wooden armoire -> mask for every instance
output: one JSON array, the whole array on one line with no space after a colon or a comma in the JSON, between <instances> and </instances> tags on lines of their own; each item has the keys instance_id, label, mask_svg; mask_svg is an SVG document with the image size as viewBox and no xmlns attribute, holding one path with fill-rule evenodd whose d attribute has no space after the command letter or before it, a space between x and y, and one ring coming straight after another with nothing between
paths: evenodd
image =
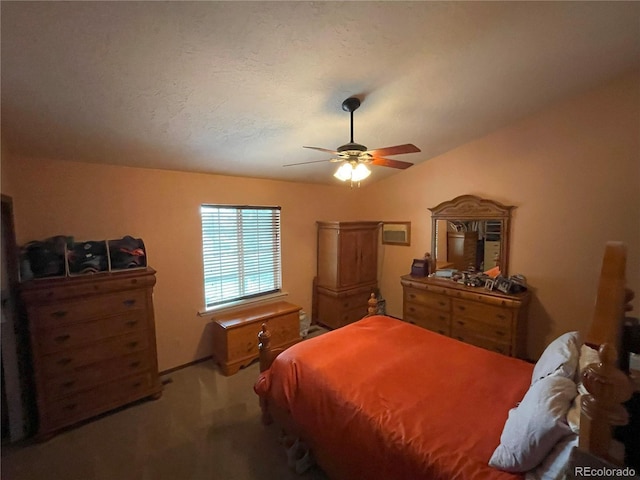
<instances>
[{"instance_id":1,"label":"wooden armoire","mask_svg":"<svg viewBox=\"0 0 640 480\"><path fill-rule=\"evenodd\" d=\"M363 221L361 222L317 222L318 229L317 274L315 281L315 296L313 318L314 322L333 328L338 328L358 320L367 314L367 301L371 294L377 289L378 237L380 222Z\"/></svg>"}]
</instances>

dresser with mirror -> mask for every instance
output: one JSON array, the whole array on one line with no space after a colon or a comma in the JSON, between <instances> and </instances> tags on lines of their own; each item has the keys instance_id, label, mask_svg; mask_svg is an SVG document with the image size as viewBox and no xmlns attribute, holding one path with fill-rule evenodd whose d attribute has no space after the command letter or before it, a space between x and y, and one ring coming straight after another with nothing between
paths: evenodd
<instances>
[{"instance_id":1,"label":"dresser with mirror","mask_svg":"<svg viewBox=\"0 0 640 480\"><path fill-rule=\"evenodd\" d=\"M403 289L403 319L429 330L506 355L526 358L526 332L527 314L530 295L528 291L515 294L465 285L445 276L440 276L438 271L476 271L499 270L502 276L507 277L509 262L509 240L512 206L470 195L463 195L432 208L432 255L435 259L436 271L425 277L405 275L400 278Z\"/></svg>"}]
</instances>

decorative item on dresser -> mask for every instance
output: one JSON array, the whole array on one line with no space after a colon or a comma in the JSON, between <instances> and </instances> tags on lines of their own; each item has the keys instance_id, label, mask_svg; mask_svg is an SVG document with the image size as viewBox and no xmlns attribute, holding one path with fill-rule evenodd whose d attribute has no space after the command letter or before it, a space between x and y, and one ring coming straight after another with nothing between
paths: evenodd
<instances>
[{"instance_id":1,"label":"decorative item on dresser","mask_svg":"<svg viewBox=\"0 0 640 480\"><path fill-rule=\"evenodd\" d=\"M152 289L156 281L154 269L148 267L114 273L102 273L74 277L34 280L21 284L21 294L28 316L39 420L38 439L45 440L62 428L145 397L160 398L162 388L158 373Z\"/></svg>"},{"instance_id":2,"label":"decorative item on dresser","mask_svg":"<svg viewBox=\"0 0 640 480\"><path fill-rule=\"evenodd\" d=\"M274 348L287 348L301 340L300 333L300 313L301 307L284 301L264 304L223 313L213 317L213 355L224 375L228 376L236 373L242 367L248 365L259 357L258 346L258 334L263 323L269 326L272 336L271 340Z\"/></svg>"},{"instance_id":3,"label":"decorative item on dresser","mask_svg":"<svg viewBox=\"0 0 640 480\"><path fill-rule=\"evenodd\" d=\"M380 222L364 221L360 222L317 222L318 227L317 276L315 280L315 294L313 320L330 328L338 328L361 319L366 312L362 308L373 291L377 289L377 258Z\"/></svg>"},{"instance_id":4,"label":"decorative item on dresser","mask_svg":"<svg viewBox=\"0 0 640 480\"><path fill-rule=\"evenodd\" d=\"M403 320L450 337L510 356L525 358L526 352L526 330L527 312L530 295L526 292L515 294L504 294L500 292L486 290L476 287L468 287L449 280L428 277L424 278L407 275L400 277L403 288Z\"/></svg>"}]
</instances>

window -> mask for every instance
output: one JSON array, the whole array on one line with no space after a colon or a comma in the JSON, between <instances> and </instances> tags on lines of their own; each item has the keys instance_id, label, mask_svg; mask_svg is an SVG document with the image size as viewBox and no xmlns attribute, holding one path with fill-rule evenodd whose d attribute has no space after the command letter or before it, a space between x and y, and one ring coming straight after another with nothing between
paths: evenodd
<instances>
[{"instance_id":1,"label":"window","mask_svg":"<svg viewBox=\"0 0 640 480\"><path fill-rule=\"evenodd\" d=\"M280 214L280 207L231 206L225 205L201 205L203 247L205 304L207 308L280 291L281 287Z\"/></svg>"}]
</instances>

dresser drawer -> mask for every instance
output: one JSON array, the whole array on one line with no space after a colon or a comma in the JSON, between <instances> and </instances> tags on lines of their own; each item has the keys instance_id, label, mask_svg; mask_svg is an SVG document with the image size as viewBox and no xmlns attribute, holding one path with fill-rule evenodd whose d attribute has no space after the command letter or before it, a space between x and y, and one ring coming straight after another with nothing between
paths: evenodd
<instances>
[{"instance_id":1,"label":"dresser drawer","mask_svg":"<svg viewBox=\"0 0 640 480\"><path fill-rule=\"evenodd\" d=\"M368 314L367 307L371 292L368 288L362 292L350 295L336 297L319 292L317 296L318 311L320 312L317 317L318 322L333 329L342 327L361 319Z\"/></svg>"},{"instance_id":2,"label":"dresser drawer","mask_svg":"<svg viewBox=\"0 0 640 480\"><path fill-rule=\"evenodd\" d=\"M471 319L465 317L455 316L452 323L452 335L470 333L482 336L500 342L510 343L512 333L510 324L505 324L499 325L481 322Z\"/></svg>"},{"instance_id":3,"label":"dresser drawer","mask_svg":"<svg viewBox=\"0 0 640 480\"><path fill-rule=\"evenodd\" d=\"M79 367L87 366L87 368L92 368L91 364L101 361L115 358L132 353L147 349L149 346L149 334L145 331L138 332L104 341L88 346L71 349L47 355L43 355L40 359L41 367L46 378L53 376L65 375L75 370Z\"/></svg>"},{"instance_id":4,"label":"dresser drawer","mask_svg":"<svg viewBox=\"0 0 640 480\"><path fill-rule=\"evenodd\" d=\"M106 382L90 390L78 393L50 403L46 406L44 413L47 423L58 426L63 426L94 415L113 405L117 405L138 399L150 394L154 385L151 373L144 373L112 382Z\"/></svg>"},{"instance_id":5,"label":"dresser drawer","mask_svg":"<svg viewBox=\"0 0 640 480\"><path fill-rule=\"evenodd\" d=\"M144 310L146 306L146 292L142 290L132 290L132 291L94 297L86 300L63 302L49 305L45 305L34 308L31 320L33 325L38 329L47 329L66 324L81 322L104 316L128 312L136 310Z\"/></svg>"},{"instance_id":6,"label":"dresser drawer","mask_svg":"<svg viewBox=\"0 0 640 480\"><path fill-rule=\"evenodd\" d=\"M450 336L450 325L448 321L443 321L441 315L434 314L434 315L424 317L414 318L409 317L409 322L416 325L421 327L443 335Z\"/></svg>"},{"instance_id":7,"label":"dresser drawer","mask_svg":"<svg viewBox=\"0 0 640 480\"><path fill-rule=\"evenodd\" d=\"M442 295L412 288L404 288L404 302L423 305L435 309L448 312L450 309L451 302L449 298L444 295Z\"/></svg>"},{"instance_id":8,"label":"dresser drawer","mask_svg":"<svg viewBox=\"0 0 640 480\"><path fill-rule=\"evenodd\" d=\"M481 336L469 331L460 331L452 327L452 338L490 350L505 355L512 355L512 348L510 343L505 343Z\"/></svg>"},{"instance_id":9,"label":"dresser drawer","mask_svg":"<svg viewBox=\"0 0 640 480\"><path fill-rule=\"evenodd\" d=\"M142 310L134 310L120 315L111 316L89 322L70 324L42 331L38 337L38 342L41 353L47 354L95 342L104 339L125 334L146 328L146 313Z\"/></svg>"},{"instance_id":10,"label":"dresser drawer","mask_svg":"<svg viewBox=\"0 0 640 480\"><path fill-rule=\"evenodd\" d=\"M487 324L499 326L510 325L513 317L513 313L510 309L459 299L453 299L453 313L455 317L463 317L471 319L475 319Z\"/></svg>"},{"instance_id":11,"label":"dresser drawer","mask_svg":"<svg viewBox=\"0 0 640 480\"><path fill-rule=\"evenodd\" d=\"M80 367L63 375L56 376L49 379L45 382L45 394L48 400L53 400L91 388L98 384L139 373L151 368L150 355L148 349L128 355Z\"/></svg>"},{"instance_id":12,"label":"dresser drawer","mask_svg":"<svg viewBox=\"0 0 640 480\"><path fill-rule=\"evenodd\" d=\"M413 304L405 304L405 308L403 318L404 320L422 327L444 335L450 335L450 318L449 313L441 310L436 310L423 305Z\"/></svg>"}]
</instances>

